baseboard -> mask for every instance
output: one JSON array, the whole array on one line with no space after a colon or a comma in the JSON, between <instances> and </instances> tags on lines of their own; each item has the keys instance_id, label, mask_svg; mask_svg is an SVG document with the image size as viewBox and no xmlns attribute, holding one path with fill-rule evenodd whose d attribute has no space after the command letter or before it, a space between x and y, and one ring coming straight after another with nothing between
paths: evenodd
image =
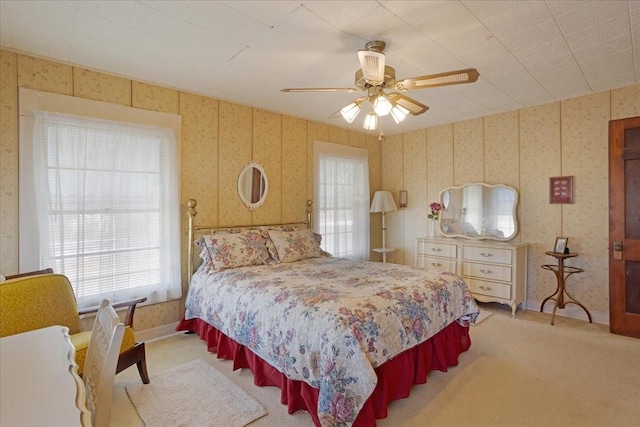
<instances>
[{"instance_id":1,"label":"baseboard","mask_svg":"<svg viewBox=\"0 0 640 427\"><path fill-rule=\"evenodd\" d=\"M164 325L154 328L143 330L135 330L136 341L143 341L147 342L158 339L165 338L168 336L178 333L184 333L182 332L177 332L176 329L178 322Z\"/></svg>"},{"instance_id":2,"label":"baseboard","mask_svg":"<svg viewBox=\"0 0 640 427\"><path fill-rule=\"evenodd\" d=\"M565 305L565 308L556 310L556 316L572 318L588 321L588 317L584 310L578 306L572 305ZM589 309L593 322L602 324L609 325L609 312L602 312ZM530 299L526 301L526 309L539 312L542 301L538 301ZM552 314L554 304L553 301L548 301L544 308L544 313Z\"/></svg>"}]
</instances>

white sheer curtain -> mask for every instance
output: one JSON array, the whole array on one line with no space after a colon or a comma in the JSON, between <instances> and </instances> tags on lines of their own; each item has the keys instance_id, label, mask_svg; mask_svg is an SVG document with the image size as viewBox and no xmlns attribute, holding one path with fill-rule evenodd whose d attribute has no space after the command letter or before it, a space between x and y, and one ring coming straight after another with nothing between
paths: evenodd
<instances>
[{"instance_id":1,"label":"white sheer curtain","mask_svg":"<svg viewBox=\"0 0 640 427\"><path fill-rule=\"evenodd\" d=\"M368 150L322 142L314 142L314 229L323 236L322 243L323 249L337 257L356 259L369 259L370 234L369 219L369 193Z\"/></svg>"},{"instance_id":2,"label":"white sheer curtain","mask_svg":"<svg viewBox=\"0 0 640 427\"><path fill-rule=\"evenodd\" d=\"M34 110L33 147L33 192L21 187L21 196L34 203L38 224L31 231L38 236L31 239L39 245L40 266L53 268L55 272L66 275L72 283L79 307L96 305L105 297L113 302L146 295L148 302L158 302L181 297L179 191L178 151L173 129L110 121Z\"/></svg>"}]
</instances>

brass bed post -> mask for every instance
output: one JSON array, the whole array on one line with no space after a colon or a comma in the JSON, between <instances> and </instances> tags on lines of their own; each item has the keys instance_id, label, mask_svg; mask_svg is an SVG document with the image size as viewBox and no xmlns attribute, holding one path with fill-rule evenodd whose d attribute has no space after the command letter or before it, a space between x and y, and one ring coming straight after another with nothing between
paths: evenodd
<instances>
[{"instance_id":1,"label":"brass bed post","mask_svg":"<svg viewBox=\"0 0 640 427\"><path fill-rule=\"evenodd\" d=\"M307 207L306 211L307 215L307 220L308 228L312 230L313 231L312 215L313 209L313 202L310 198L307 201Z\"/></svg>"},{"instance_id":2,"label":"brass bed post","mask_svg":"<svg viewBox=\"0 0 640 427\"><path fill-rule=\"evenodd\" d=\"M197 206L197 201L194 199L190 199L187 201L188 229L188 278L187 283L190 284L193 273L193 255L194 233L194 219L197 214L195 207Z\"/></svg>"}]
</instances>

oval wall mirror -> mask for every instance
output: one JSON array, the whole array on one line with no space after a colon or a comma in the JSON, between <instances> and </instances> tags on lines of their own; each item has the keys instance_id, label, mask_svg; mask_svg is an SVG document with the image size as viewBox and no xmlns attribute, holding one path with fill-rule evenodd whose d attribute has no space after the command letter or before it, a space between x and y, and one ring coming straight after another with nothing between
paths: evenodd
<instances>
[{"instance_id":1,"label":"oval wall mirror","mask_svg":"<svg viewBox=\"0 0 640 427\"><path fill-rule=\"evenodd\" d=\"M265 172L263 168L259 163L252 161L243 168L238 178L238 192L242 201L249 209L254 210L260 207L266 199L268 191L268 180Z\"/></svg>"},{"instance_id":2,"label":"oval wall mirror","mask_svg":"<svg viewBox=\"0 0 640 427\"><path fill-rule=\"evenodd\" d=\"M518 198L518 193L515 188L500 184L492 185L484 183L473 183L464 185L446 188L440 194L440 202L444 206L440 216L439 227L441 234L447 237L460 237L472 239L488 239L506 241L513 239L518 232L517 210Z\"/></svg>"}]
</instances>

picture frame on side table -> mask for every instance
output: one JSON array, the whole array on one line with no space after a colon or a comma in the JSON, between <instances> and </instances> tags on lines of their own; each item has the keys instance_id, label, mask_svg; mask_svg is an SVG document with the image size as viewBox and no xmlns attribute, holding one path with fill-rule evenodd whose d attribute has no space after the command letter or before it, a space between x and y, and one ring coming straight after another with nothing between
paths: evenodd
<instances>
[{"instance_id":1,"label":"picture frame on side table","mask_svg":"<svg viewBox=\"0 0 640 427\"><path fill-rule=\"evenodd\" d=\"M565 249L567 248L568 237L557 237L555 243L553 252L562 254L565 253Z\"/></svg>"}]
</instances>

